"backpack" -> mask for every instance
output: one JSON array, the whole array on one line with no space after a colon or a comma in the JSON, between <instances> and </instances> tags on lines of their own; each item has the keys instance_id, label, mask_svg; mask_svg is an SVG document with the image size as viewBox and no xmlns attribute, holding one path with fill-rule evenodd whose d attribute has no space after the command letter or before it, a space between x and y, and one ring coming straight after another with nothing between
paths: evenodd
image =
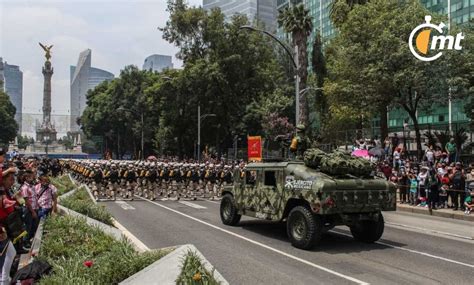
<instances>
[{"instance_id":1,"label":"backpack","mask_svg":"<svg viewBox=\"0 0 474 285\"><path fill-rule=\"evenodd\" d=\"M17 271L11 282L11 284L16 284L17 281L32 279L36 281L40 280L43 275L45 275L49 274L52 268L51 265L44 261L36 260L33 261L33 262L29 264Z\"/></svg>"}]
</instances>

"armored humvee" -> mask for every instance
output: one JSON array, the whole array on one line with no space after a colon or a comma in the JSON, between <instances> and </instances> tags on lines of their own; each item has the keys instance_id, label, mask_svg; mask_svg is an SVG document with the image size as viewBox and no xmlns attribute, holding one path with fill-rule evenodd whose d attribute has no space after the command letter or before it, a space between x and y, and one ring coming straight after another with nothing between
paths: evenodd
<instances>
[{"instance_id":1,"label":"armored humvee","mask_svg":"<svg viewBox=\"0 0 474 285\"><path fill-rule=\"evenodd\" d=\"M242 215L273 221L286 221L287 233L292 245L298 248L305 249L313 248L319 241L323 233L339 225L347 225L355 239L365 242L375 242L382 236L384 229L384 221L381 211L396 211L396 189L394 184L383 179L375 177L361 178L347 174L338 176L330 176L316 169L308 167L301 161L288 161L290 162L258 163L252 163L246 166L245 172L235 171L233 185L224 188L220 208L220 214L222 222L227 225L238 225Z\"/></svg>"}]
</instances>

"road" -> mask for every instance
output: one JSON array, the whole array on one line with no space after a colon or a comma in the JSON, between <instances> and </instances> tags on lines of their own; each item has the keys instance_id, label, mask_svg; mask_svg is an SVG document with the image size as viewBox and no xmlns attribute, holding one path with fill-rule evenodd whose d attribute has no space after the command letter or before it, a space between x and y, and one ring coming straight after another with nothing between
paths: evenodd
<instances>
[{"instance_id":1,"label":"road","mask_svg":"<svg viewBox=\"0 0 474 285\"><path fill-rule=\"evenodd\" d=\"M243 217L239 227L224 226L219 219L219 202L206 200L185 202L171 201L151 201L138 199L134 201L120 202L103 202L116 219L149 248L159 248L190 243L194 244L231 284L473 284L474 273L474 223L433 217L394 212L384 213L387 224L382 239L377 244L365 244L353 240L347 227L338 227L324 235L321 244L311 252L293 248L287 238L284 224L257 220Z\"/></svg>"}]
</instances>

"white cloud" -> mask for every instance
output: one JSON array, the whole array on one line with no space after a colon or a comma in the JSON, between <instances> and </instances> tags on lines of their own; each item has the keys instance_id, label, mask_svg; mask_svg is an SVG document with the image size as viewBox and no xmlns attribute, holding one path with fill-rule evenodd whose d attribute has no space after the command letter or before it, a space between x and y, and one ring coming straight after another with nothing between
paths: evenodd
<instances>
[{"instance_id":1,"label":"white cloud","mask_svg":"<svg viewBox=\"0 0 474 285\"><path fill-rule=\"evenodd\" d=\"M53 114L68 114L70 107L69 67L77 63L79 53L87 48L92 49L92 66L112 72L117 76L122 68L129 64L134 64L141 68L144 58L153 53L175 55L178 49L162 39L162 33L156 28L164 26L168 17L165 0L136 0L132 1L100 0L67 1L49 0L0 0L0 56L11 64L19 65L24 74L23 83L23 113L41 113L42 103L43 81L41 70L44 60L44 53L37 43L53 44L52 57L54 72L52 79L52 100ZM202 5L202 0L189 0L190 5ZM175 68L181 66L181 61L174 59Z\"/></svg>"}]
</instances>

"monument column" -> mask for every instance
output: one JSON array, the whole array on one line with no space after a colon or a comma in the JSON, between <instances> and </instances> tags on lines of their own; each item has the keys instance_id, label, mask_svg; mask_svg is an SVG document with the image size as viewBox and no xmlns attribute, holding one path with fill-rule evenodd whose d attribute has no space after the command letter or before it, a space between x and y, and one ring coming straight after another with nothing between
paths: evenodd
<instances>
[{"instance_id":1,"label":"monument column","mask_svg":"<svg viewBox=\"0 0 474 285\"><path fill-rule=\"evenodd\" d=\"M43 100L43 120L40 128L36 130L37 137L36 140L43 143L49 144L56 141L57 139L56 137L57 133L53 126L51 122L51 79L53 74L53 70L52 65L50 60L51 56L51 50L53 45L48 46L40 43L39 44L45 52L45 56L46 60L42 68L42 72L44 77Z\"/></svg>"},{"instance_id":2,"label":"monument column","mask_svg":"<svg viewBox=\"0 0 474 285\"><path fill-rule=\"evenodd\" d=\"M48 126L46 127L51 127L51 80L53 73L53 68L51 67L51 63L48 59L44 65L42 69L42 72L44 76L44 80L43 101L43 125Z\"/></svg>"}]
</instances>

